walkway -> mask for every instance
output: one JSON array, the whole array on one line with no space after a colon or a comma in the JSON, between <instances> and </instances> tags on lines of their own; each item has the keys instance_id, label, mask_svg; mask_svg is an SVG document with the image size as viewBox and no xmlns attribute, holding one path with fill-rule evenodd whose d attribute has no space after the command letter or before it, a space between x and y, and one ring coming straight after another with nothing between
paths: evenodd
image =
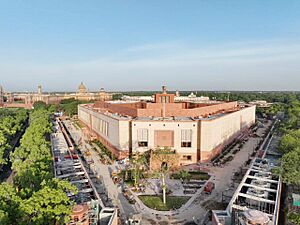
<instances>
[{"instance_id":1,"label":"walkway","mask_svg":"<svg viewBox=\"0 0 300 225\"><path fill-rule=\"evenodd\" d=\"M110 175L110 171L111 171L115 170L114 165L104 165L100 160L100 158L99 153L94 150L93 147L84 140L81 130L76 129L74 125L69 121L64 121L67 126L71 135L76 143L81 139L82 142L81 147L85 150L89 150L91 154L91 158L93 159L96 173L100 176L101 180L103 183L107 192L109 198L112 199L114 205L119 207L121 214L126 216L127 217L131 216L131 215L136 213L135 209L132 206L127 200L124 196L120 187L117 187L113 182Z\"/></svg>"}]
</instances>

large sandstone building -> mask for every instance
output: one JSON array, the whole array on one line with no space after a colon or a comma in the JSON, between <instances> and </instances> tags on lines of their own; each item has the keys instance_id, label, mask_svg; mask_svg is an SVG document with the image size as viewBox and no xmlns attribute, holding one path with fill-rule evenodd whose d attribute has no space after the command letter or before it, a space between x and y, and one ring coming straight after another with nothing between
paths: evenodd
<instances>
[{"instance_id":1,"label":"large sandstone building","mask_svg":"<svg viewBox=\"0 0 300 225\"><path fill-rule=\"evenodd\" d=\"M4 93L3 89L0 85L0 106L9 107L19 107L32 108L33 104L38 101L42 101L48 104L55 103L59 103L61 100L73 98L77 100L88 101L107 101L112 99L112 94L107 92L102 88L97 92L90 92L85 86L82 82L75 93L67 93L63 94L59 93L43 93L41 84L38 88L37 92L33 93ZM4 96L7 98L6 102L4 102Z\"/></svg>"},{"instance_id":2,"label":"large sandstone building","mask_svg":"<svg viewBox=\"0 0 300 225\"><path fill-rule=\"evenodd\" d=\"M248 129L255 121L255 106L249 105L241 106L234 102L209 102L205 103L185 102L174 102L174 94L169 94L164 87L163 92L155 94L153 102L135 101L112 101L108 102L100 101L93 104L83 104L78 106L78 117L99 139L104 144L120 159L126 157L131 152L143 152L161 147L166 147L176 150L180 157L180 164L188 164L200 161L204 162L208 161L221 152L225 146L244 131Z\"/></svg>"}]
</instances>

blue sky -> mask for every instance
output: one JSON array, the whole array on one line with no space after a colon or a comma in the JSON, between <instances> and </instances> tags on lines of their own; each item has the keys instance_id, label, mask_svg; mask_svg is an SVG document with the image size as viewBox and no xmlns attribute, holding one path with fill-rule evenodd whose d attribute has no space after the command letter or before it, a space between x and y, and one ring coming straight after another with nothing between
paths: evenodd
<instances>
[{"instance_id":1,"label":"blue sky","mask_svg":"<svg viewBox=\"0 0 300 225\"><path fill-rule=\"evenodd\" d=\"M97 90L101 87L111 90L158 90L164 83L171 89L194 90L300 90L300 1L253 0L249 1L229 0L220 1L206 0L185 1L167 0L106 1L78 0L53 0L49 1L31 0L0 0L0 82L7 91L33 90L41 83L46 91L74 91L82 80L90 90Z\"/></svg>"}]
</instances>

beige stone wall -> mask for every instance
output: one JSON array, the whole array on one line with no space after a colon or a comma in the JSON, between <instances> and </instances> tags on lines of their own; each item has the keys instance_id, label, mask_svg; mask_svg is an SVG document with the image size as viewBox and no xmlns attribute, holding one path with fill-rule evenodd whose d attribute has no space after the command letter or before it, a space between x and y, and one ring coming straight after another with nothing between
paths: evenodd
<instances>
[{"instance_id":1,"label":"beige stone wall","mask_svg":"<svg viewBox=\"0 0 300 225\"><path fill-rule=\"evenodd\" d=\"M171 149L174 149L180 154L181 158L185 155L191 155L192 159L187 161L190 163L197 161L197 121L141 121L137 120L132 122L132 151L135 152L135 151L142 152L146 151L150 149L156 149L155 140L155 131L173 131L174 135L174 147ZM181 129L192 129L192 147L181 147ZM148 147L138 147L138 129L148 129ZM182 160L186 162L187 160Z\"/></svg>"},{"instance_id":2,"label":"beige stone wall","mask_svg":"<svg viewBox=\"0 0 300 225\"><path fill-rule=\"evenodd\" d=\"M206 161L211 158L221 150L220 145L229 140L233 137L239 134L242 129L251 126L255 121L255 105L247 108L225 115L215 119L209 120L201 120L199 124L199 136L201 157L201 161Z\"/></svg>"},{"instance_id":3,"label":"beige stone wall","mask_svg":"<svg viewBox=\"0 0 300 225\"><path fill-rule=\"evenodd\" d=\"M115 147L120 150L129 151L129 120L118 120L111 117L102 113L96 112L90 109L88 109L82 106L78 106L78 118L92 129L95 133Z\"/></svg>"},{"instance_id":4,"label":"beige stone wall","mask_svg":"<svg viewBox=\"0 0 300 225\"><path fill-rule=\"evenodd\" d=\"M160 138L162 138L159 132L170 132L171 130L172 135L168 135L174 140L163 142L166 143L172 143L172 149L176 150L180 156L180 164L187 164L197 162L198 160L207 161L220 152L224 146L226 144L233 140L239 134L241 130L251 126L255 121L255 106L247 107L238 111L227 114L213 119L194 121L173 121L135 120L119 120L102 113L96 112L83 106L79 106L78 116L80 120L86 124L96 132L102 140L107 141L107 144L112 146L116 149L122 151L127 151L131 149L132 146L132 152L144 152L150 149L155 149ZM191 147L181 147L182 134L182 130L191 130ZM138 130L140 129L147 130L147 147L138 147ZM99 129L101 121L107 122L107 133L104 133Z\"/></svg>"}]
</instances>

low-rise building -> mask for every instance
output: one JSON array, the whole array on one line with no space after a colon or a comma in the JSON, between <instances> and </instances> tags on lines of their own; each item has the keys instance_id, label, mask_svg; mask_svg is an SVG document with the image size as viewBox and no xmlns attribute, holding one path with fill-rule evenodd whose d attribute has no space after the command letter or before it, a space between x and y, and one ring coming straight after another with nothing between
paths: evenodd
<instances>
[{"instance_id":1,"label":"low-rise building","mask_svg":"<svg viewBox=\"0 0 300 225\"><path fill-rule=\"evenodd\" d=\"M267 101L263 100L255 100L248 103L250 104L258 106L256 107L266 108L270 107L273 103L268 103Z\"/></svg>"},{"instance_id":2,"label":"low-rise building","mask_svg":"<svg viewBox=\"0 0 300 225\"><path fill-rule=\"evenodd\" d=\"M174 97L174 102L210 102L210 101L209 97L203 96L197 97L197 95L192 92L187 96L180 96L179 92L177 90L176 93ZM155 96L132 96L124 95L123 97L122 95L122 100L129 101L145 101L150 102L154 101Z\"/></svg>"}]
</instances>

